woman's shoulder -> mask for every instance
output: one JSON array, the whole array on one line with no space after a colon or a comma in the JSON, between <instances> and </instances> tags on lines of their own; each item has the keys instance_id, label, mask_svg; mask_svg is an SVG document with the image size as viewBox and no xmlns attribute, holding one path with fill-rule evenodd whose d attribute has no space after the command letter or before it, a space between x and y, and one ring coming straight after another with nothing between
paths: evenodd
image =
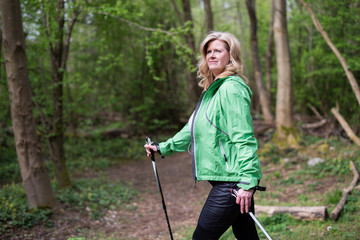
<instances>
[{"instance_id":1,"label":"woman's shoulder","mask_svg":"<svg viewBox=\"0 0 360 240\"><path fill-rule=\"evenodd\" d=\"M227 77L221 86L219 90L227 92L228 94L231 93L236 93L244 95L245 94L250 96L251 98L252 93L251 89L249 87L241 77L237 75L233 75L228 77Z\"/></svg>"}]
</instances>

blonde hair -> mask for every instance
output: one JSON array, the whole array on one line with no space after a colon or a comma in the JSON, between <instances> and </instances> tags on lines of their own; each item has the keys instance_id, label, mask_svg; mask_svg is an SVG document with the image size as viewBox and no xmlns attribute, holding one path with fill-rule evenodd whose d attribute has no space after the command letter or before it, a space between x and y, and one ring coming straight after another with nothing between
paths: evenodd
<instances>
[{"instance_id":1,"label":"blonde hair","mask_svg":"<svg viewBox=\"0 0 360 240\"><path fill-rule=\"evenodd\" d=\"M208 46L210 42L216 40L220 40L224 42L226 46L227 51L229 52L230 58L229 64L227 64L223 72L216 77L221 78L227 77L231 75L238 74L247 84L248 82L247 78L243 74L243 69L241 57L240 44L238 40L235 36L230 33L226 32L210 32L200 45L200 51L201 55L198 64L198 68L197 77L200 78L199 86L204 88L205 91L209 86L215 79L215 78L208 66L206 60L206 55Z\"/></svg>"}]
</instances>

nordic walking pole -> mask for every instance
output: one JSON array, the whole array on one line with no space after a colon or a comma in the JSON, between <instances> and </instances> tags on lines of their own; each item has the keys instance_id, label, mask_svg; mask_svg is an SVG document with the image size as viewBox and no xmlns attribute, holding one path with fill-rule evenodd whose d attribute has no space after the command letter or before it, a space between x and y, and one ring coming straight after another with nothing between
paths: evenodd
<instances>
[{"instance_id":1,"label":"nordic walking pole","mask_svg":"<svg viewBox=\"0 0 360 240\"><path fill-rule=\"evenodd\" d=\"M162 190L158 174L156 166L155 158L153 150L150 149L151 153L151 158L154 172L156 180L157 185L161 196L163 209L164 211L167 223L171 240L173 240L173 237L169 220L167 212L166 207ZM146 142L149 146L152 143L149 137L146 137Z\"/></svg>"},{"instance_id":2,"label":"nordic walking pole","mask_svg":"<svg viewBox=\"0 0 360 240\"><path fill-rule=\"evenodd\" d=\"M262 231L268 239L268 240L272 240L272 239L269 234L268 234L264 228L257 219L253 213L249 211L249 214L254 221ZM237 198L237 194L238 194L236 190L234 189L230 189L231 195L235 197L236 198ZM265 191L266 189L266 187L256 186L255 189L261 191Z\"/></svg>"},{"instance_id":3,"label":"nordic walking pole","mask_svg":"<svg viewBox=\"0 0 360 240\"><path fill-rule=\"evenodd\" d=\"M252 212L249 212L249 214L251 217L255 222L258 226L263 232L268 239L268 240L272 240L272 238L270 236L263 227L257 219Z\"/></svg>"}]
</instances>

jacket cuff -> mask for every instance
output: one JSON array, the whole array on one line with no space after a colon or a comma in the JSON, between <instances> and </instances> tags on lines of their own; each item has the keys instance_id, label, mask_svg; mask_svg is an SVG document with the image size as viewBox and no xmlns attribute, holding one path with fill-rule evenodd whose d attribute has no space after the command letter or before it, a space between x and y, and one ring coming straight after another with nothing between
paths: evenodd
<instances>
[{"instance_id":1,"label":"jacket cuff","mask_svg":"<svg viewBox=\"0 0 360 240\"><path fill-rule=\"evenodd\" d=\"M240 182L236 185L240 188L244 190L248 190L258 185L258 179L256 178L246 177L242 177L240 181Z\"/></svg>"},{"instance_id":2,"label":"jacket cuff","mask_svg":"<svg viewBox=\"0 0 360 240\"><path fill-rule=\"evenodd\" d=\"M159 143L155 142L152 142L151 145L155 146L157 150L157 154L158 152L161 156L160 146L159 148Z\"/></svg>"}]
</instances>

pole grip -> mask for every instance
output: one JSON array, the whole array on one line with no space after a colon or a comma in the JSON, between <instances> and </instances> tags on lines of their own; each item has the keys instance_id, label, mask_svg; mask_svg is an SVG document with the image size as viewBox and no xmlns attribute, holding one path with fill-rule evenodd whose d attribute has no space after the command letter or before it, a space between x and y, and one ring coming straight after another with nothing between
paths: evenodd
<instances>
[{"instance_id":1,"label":"pole grip","mask_svg":"<svg viewBox=\"0 0 360 240\"><path fill-rule=\"evenodd\" d=\"M155 156L153 155L155 155L153 150L151 149L150 148L151 156L151 160L155 162ZM152 145L150 144L152 143L149 137L145 137L147 138L145 140L148 145Z\"/></svg>"}]
</instances>

